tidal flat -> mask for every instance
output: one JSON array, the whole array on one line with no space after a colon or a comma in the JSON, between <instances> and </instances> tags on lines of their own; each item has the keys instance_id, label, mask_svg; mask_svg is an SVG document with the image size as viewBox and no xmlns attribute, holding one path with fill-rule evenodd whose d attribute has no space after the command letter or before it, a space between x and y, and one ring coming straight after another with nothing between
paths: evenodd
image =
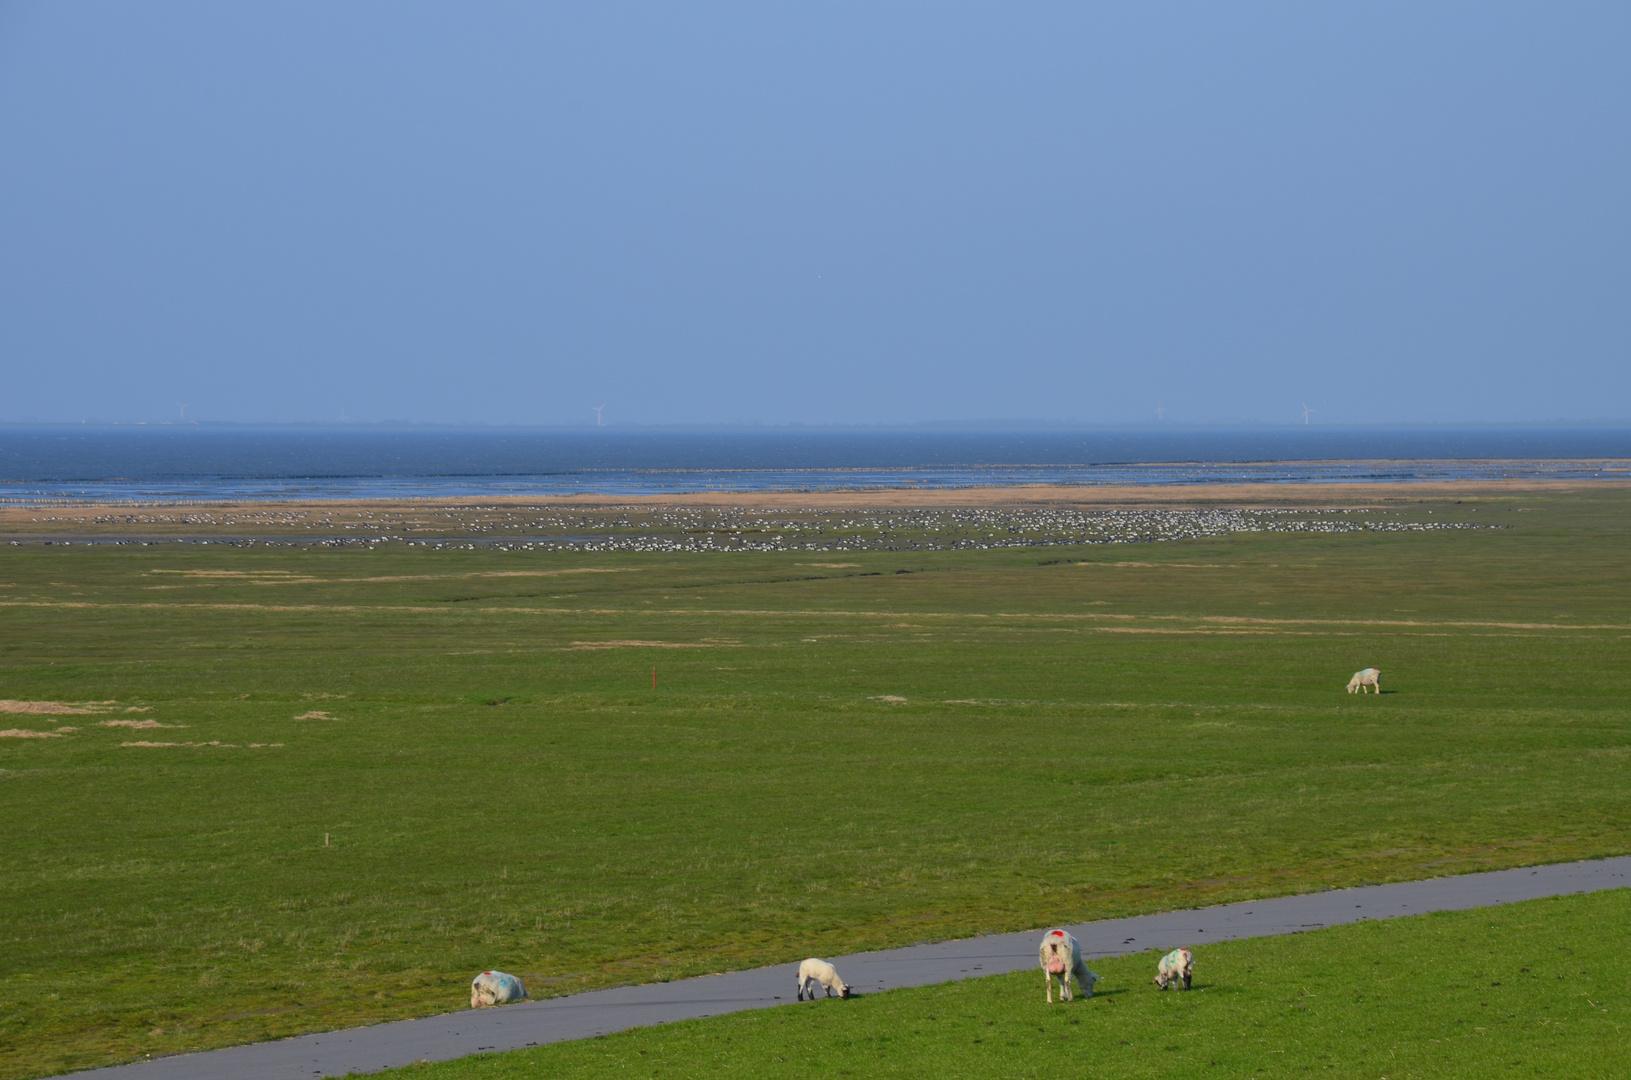
<instances>
[{"instance_id":1,"label":"tidal flat","mask_svg":"<svg viewBox=\"0 0 1631 1080\"><path fill-rule=\"evenodd\" d=\"M1631 490L1538 487L1293 490L1142 502L1140 508L1393 525L1110 538L1042 531L1048 542L957 546L946 522L958 514L1039 513L1034 493L937 501L940 521L874 493L822 511L889 523L884 544L720 550L492 543L514 506L333 506L321 537L295 519L243 529L243 514L292 515L290 507L148 509L161 524L118 510L5 511L0 517L0 813L0 1077L17 1077L462 1008L471 974L494 967L524 975L535 997L943 938L1237 899L1631 852ZM693 537L695 500L641 511L577 504L559 536ZM363 522L436 510L435 543ZM1102 510L1089 492L1043 508L1067 525ZM1382 695L1346 695L1347 677L1366 665L1382 669ZM787 515L798 503L737 504L709 513Z\"/></svg>"}]
</instances>

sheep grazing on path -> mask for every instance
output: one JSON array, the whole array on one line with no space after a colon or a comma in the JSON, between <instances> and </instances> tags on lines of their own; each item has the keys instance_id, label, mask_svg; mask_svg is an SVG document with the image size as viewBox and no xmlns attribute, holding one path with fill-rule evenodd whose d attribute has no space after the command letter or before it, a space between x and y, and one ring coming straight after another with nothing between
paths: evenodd
<instances>
[{"instance_id":1,"label":"sheep grazing on path","mask_svg":"<svg viewBox=\"0 0 1631 1080\"><path fill-rule=\"evenodd\" d=\"M1364 693L1366 687L1372 687L1375 693L1380 693L1379 677L1381 673L1379 669L1373 668L1366 668L1354 674L1347 685L1347 690L1350 694L1355 693Z\"/></svg>"},{"instance_id":2,"label":"sheep grazing on path","mask_svg":"<svg viewBox=\"0 0 1631 1080\"><path fill-rule=\"evenodd\" d=\"M515 976L501 972L487 971L476 976L471 983L471 1008L484 1008L526 999L528 995L522 980Z\"/></svg>"},{"instance_id":3,"label":"sheep grazing on path","mask_svg":"<svg viewBox=\"0 0 1631 1080\"><path fill-rule=\"evenodd\" d=\"M1193 969L1193 957L1190 951L1184 948L1178 948L1163 956L1158 963L1158 972L1152 982L1164 991L1181 980L1184 991L1190 989Z\"/></svg>"},{"instance_id":4,"label":"sheep grazing on path","mask_svg":"<svg viewBox=\"0 0 1631 1080\"><path fill-rule=\"evenodd\" d=\"M1100 977L1088 969L1083 961L1078 940L1062 929L1054 929L1045 934L1039 949L1039 964L1044 971L1047 988L1047 1000L1051 1005L1055 977L1059 980L1062 1002L1072 1001L1070 978L1075 977L1085 997L1090 998L1094 995L1094 984Z\"/></svg>"},{"instance_id":5,"label":"sheep grazing on path","mask_svg":"<svg viewBox=\"0 0 1631 1080\"><path fill-rule=\"evenodd\" d=\"M843 982L838 975L833 965L817 958L810 958L803 961L799 967L797 984L798 1000L803 1001L807 994L810 1001L816 1000L815 988L818 983L825 988L826 996L831 997L836 992L840 998L849 998L852 988Z\"/></svg>"}]
</instances>

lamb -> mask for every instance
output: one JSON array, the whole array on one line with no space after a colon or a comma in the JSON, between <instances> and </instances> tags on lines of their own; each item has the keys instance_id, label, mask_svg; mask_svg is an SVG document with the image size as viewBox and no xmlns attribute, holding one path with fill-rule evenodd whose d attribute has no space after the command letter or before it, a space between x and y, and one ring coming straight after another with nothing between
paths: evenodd
<instances>
[{"instance_id":1,"label":"lamb","mask_svg":"<svg viewBox=\"0 0 1631 1080\"><path fill-rule=\"evenodd\" d=\"M1178 948L1163 956L1158 963L1158 973L1152 981L1163 991L1181 980L1184 990L1190 989L1193 969L1193 957L1190 951L1184 948Z\"/></svg>"},{"instance_id":2,"label":"lamb","mask_svg":"<svg viewBox=\"0 0 1631 1080\"><path fill-rule=\"evenodd\" d=\"M521 979L512 975L495 971L486 971L475 977L471 985L471 1008L481 1008L501 1005L528 998L528 994Z\"/></svg>"},{"instance_id":3,"label":"lamb","mask_svg":"<svg viewBox=\"0 0 1631 1080\"><path fill-rule=\"evenodd\" d=\"M1056 928L1044 934L1039 950L1039 964L1044 971L1047 988L1047 1000L1051 1005L1055 976L1059 980L1062 1002L1072 1001L1070 978L1075 977L1085 997L1090 998L1094 995L1094 984L1100 977L1088 969L1083 961L1078 941L1069 932Z\"/></svg>"},{"instance_id":4,"label":"lamb","mask_svg":"<svg viewBox=\"0 0 1631 1080\"><path fill-rule=\"evenodd\" d=\"M1355 673L1347 685L1347 691L1351 694L1356 692L1365 693L1365 687L1372 687L1375 693L1380 694L1380 686L1379 682L1380 670L1375 668L1367 668Z\"/></svg>"},{"instance_id":5,"label":"lamb","mask_svg":"<svg viewBox=\"0 0 1631 1080\"><path fill-rule=\"evenodd\" d=\"M848 998L851 993L851 987L843 982L831 964L817 958L808 958L800 964L797 980L797 998L802 1002L807 994L810 1001L816 1000L815 987L817 983L825 987L826 997L831 997L835 990L840 998Z\"/></svg>"}]
</instances>

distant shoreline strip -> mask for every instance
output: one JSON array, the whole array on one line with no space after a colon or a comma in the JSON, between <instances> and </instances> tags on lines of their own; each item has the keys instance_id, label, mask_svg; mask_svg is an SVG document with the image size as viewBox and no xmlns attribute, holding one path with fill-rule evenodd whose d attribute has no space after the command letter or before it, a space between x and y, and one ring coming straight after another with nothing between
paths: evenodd
<instances>
[{"instance_id":1,"label":"distant shoreline strip","mask_svg":"<svg viewBox=\"0 0 1631 1080\"><path fill-rule=\"evenodd\" d=\"M1226 486L1254 484L1277 486L1510 482L1515 481L1631 481L1631 458L1563 458L1557 459L1385 459L1085 464L915 465L893 467L584 469L561 473L513 475L318 476L0 480L0 506L49 507L256 502L380 501L414 499L629 497L698 495L825 494L1052 487L1064 488Z\"/></svg>"}]
</instances>

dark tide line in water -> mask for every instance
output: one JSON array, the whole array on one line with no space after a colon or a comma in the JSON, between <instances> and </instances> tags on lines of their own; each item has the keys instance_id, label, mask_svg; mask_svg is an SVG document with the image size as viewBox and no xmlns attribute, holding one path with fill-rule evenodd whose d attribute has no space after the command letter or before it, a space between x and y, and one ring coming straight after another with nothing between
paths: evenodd
<instances>
[{"instance_id":1,"label":"dark tide line in water","mask_svg":"<svg viewBox=\"0 0 1631 1080\"><path fill-rule=\"evenodd\" d=\"M1089 432L912 432L836 431L714 432L239 428L178 426L142 428L0 428L0 503L207 501L668 494L688 492L814 491L1043 485L1160 485L1205 483L1415 482L1445 480L1631 478L1631 428L1156 430Z\"/></svg>"}]
</instances>

